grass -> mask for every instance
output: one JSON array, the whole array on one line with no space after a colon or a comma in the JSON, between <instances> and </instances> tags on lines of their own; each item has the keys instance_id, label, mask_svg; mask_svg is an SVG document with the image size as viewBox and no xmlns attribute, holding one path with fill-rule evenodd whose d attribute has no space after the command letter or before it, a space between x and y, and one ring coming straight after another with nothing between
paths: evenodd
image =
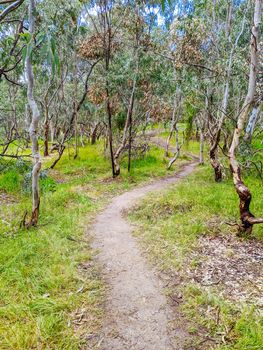
<instances>
[{"instance_id":1,"label":"grass","mask_svg":"<svg viewBox=\"0 0 263 350\"><path fill-rule=\"evenodd\" d=\"M43 349L60 350L72 350L79 349L86 335L96 338L103 315L102 304L104 293L104 288L93 260L87 229L99 210L115 195L143 183L167 175L166 167L167 161L163 156L164 151L153 145L145 157L133 161L131 174L127 173L127 160L123 158L121 176L112 180L109 159L103 156L103 145L99 143L93 146L89 145L79 150L79 157L73 161L72 150L68 149L54 171L45 171L54 159L49 156L43 160L43 170L41 174L41 214L38 228L28 230L18 229L25 211L30 212L31 203L30 192L30 163L17 162L0 164L0 196L1 200L0 227L0 349L7 350ZM131 217L141 225L138 234L147 245L152 256L162 269L182 269L186 258L194 247L200 234L214 235L218 232L213 225L207 224L216 217L220 217L220 231L228 235L229 227L221 223L238 217L237 199L230 180L220 184L214 184L212 173L209 166L199 168L195 174L158 197L151 195L139 206ZM231 327L233 317L236 321L230 344L222 345L221 350L240 349L258 349L262 327L254 310L237 310L225 300L209 295L195 286L187 285L183 292L187 297L188 302L184 304L184 313L208 329L215 335L226 327ZM252 210L255 214L263 212L261 181L248 176L247 181L254 195ZM208 318L199 311L210 306L215 309L219 304L225 319L220 326L214 324L213 317ZM190 142L188 151L197 153L199 147L197 142ZM262 228L258 225L253 232L258 239L263 237ZM183 156L173 169L177 169L185 160Z\"/></svg>"},{"instance_id":2,"label":"grass","mask_svg":"<svg viewBox=\"0 0 263 350\"><path fill-rule=\"evenodd\" d=\"M238 199L233 187L231 179L226 179L223 183L215 184L213 177L213 173L209 165L196 168L195 173L158 196L151 194L137 206L130 215L130 219L137 224L136 234L147 248L151 260L162 270L179 273L184 277L184 269L196 266L199 262L190 254L195 250L200 236L233 235L235 228L227 226L225 222L232 222L238 219ZM205 328L210 337L215 339L218 344L215 349L228 350L263 349L263 321L258 312L255 308L232 302L220 294L216 289L208 290L196 283L186 281L182 284L181 292L184 296L182 307L183 312L196 328ZM261 179L249 176L244 179L254 195L251 207L252 212L258 215L263 212L263 205L262 198L263 192ZM263 240L263 230L261 225L255 225L253 233L255 238L259 240ZM216 322L216 312L220 308L220 323Z\"/></svg>"},{"instance_id":3,"label":"grass","mask_svg":"<svg viewBox=\"0 0 263 350\"><path fill-rule=\"evenodd\" d=\"M39 227L28 230L19 229L19 225L26 210L30 212L31 203L30 192L30 164L17 162L4 164L0 176L0 194L3 198L0 217L0 350L51 349L62 350L72 350L79 349L85 335L94 335L98 332L103 314L101 305L104 289L95 266L93 264L89 238L85 234L89 225L100 209L115 195L136 185L167 174L163 157L163 151L153 146L145 157L132 161L132 171L129 175L126 170L127 162L124 158L122 162L122 172L119 178L112 180L109 159L103 156L103 148L100 143L93 146L88 145L80 149L79 158L72 160L71 150L67 151L54 171L45 172L53 158L43 159L43 171L41 175L41 202ZM87 320L82 324L78 325L74 322L79 318Z\"/></svg>"},{"instance_id":4,"label":"grass","mask_svg":"<svg viewBox=\"0 0 263 350\"><path fill-rule=\"evenodd\" d=\"M181 149L182 152L188 152L197 155L199 155L199 151L200 145L198 141L194 139L187 141L185 139ZM183 141L184 136L184 132L186 128L186 124L184 123L178 123L179 139L179 143L180 145ZM165 141L166 141L170 133L170 131L164 131L159 134L159 136ZM175 132L172 137L170 142L170 146L175 146ZM207 146L205 143L204 148L204 152L207 152Z\"/></svg>"},{"instance_id":5,"label":"grass","mask_svg":"<svg viewBox=\"0 0 263 350\"><path fill-rule=\"evenodd\" d=\"M91 259L88 242L82 242L88 218L98 209L98 205L90 200L86 194L77 193L68 185L62 185L54 193L50 193L43 196L41 208L41 219L39 228L28 231L19 231L11 235L7 235L2 232L0 257L1 269L1 279L0 290L1 296L0 321L0 349L32 349L37 348L62 349L78 349L80 340L74 333L73 327L69 325L71 318L70 314L76 310L84 304L91 314L98 312L96 304L103 290L100 282L94 278L92 270L82 276L77 269L80 263ZM13 205L11 210L14 228L17 228L19 221L14 217L20 217L23 212L29 205L29 198L20 197L19 204ZM94 330L94 325L88 324L87 331ZM82 287L82 293L76 292Z\"/></svg>"}]
</instances>

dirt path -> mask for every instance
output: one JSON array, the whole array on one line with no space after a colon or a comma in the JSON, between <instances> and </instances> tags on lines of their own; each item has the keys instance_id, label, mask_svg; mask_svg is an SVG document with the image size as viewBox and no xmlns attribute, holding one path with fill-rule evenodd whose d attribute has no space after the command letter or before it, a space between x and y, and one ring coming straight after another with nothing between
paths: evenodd
<instances>
[{"instance_id":1,"label":"dirt path","mask_svg":"<svg viewBox=\"0 0 263 350\"><path fill-rule=\"evenodd\" d=\"M183 348L187 335L179 316L174 313L169 306L164 293L164 285L142 255L135 238L131 235L133 228L122 215L124 211L132 207L137 201L148 193L162 190L175 183L192 172L196 163L190 163L185 166L175 175L135 189L114 198L109 206L99 215L93 227L94 239L93 248L98 249L97 259L102 269L103 276L108 288L106 303L106 316L100 341L100 349L107 350L169 350L174 349L179 350Z\"/></svg>"}]
</instances>

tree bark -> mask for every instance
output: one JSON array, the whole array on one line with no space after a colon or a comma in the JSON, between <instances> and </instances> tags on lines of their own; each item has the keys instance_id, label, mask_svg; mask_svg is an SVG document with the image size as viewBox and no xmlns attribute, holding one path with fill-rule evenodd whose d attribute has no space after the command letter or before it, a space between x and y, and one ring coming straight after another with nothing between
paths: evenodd
<instances>
[{"instance_id":1,"label":"tree bark","mask_svg":"<svg viewBox=\"0 0 263 350\"><path fill-rule=\"evenodd\" d=\"M91 145L94 145L96 143L97 139L97 134L98 128L100 124L99 122L95 124L95 126L92 131L91 136Z\"/></svg>"},{"instance_id":2,"label":"tree bark","mask_svg":"<svg viewBox=\"0 0 263 350\"><path fill-rule=\"evenodd\" d=\"M40 114L38 107L35 101L33 92L34 88L34 76L29 49L26 56L25 65L25 69L27 80L27 93L28 103L32 112L32 119L29 131L30 136L32 144L32 153L34 160L34 164L32 172L32 211L31 220L28 226L36 226L38 222L39 214L40 201L39 184L39 175L41 168L41 160L39 152L38 137L38 129ZM35 26L35 14L36 8L34 0L30 0L29 7L29 32L31 36L31 40L33 41Z\"/></svg>"},{"instance_id":3,"label":"tree bark","mask_svg":"<svg viewBox=\"0 0 263 350\"><path fill-rule=\"evenodd\" d=\"M171 168L174 163L178 158L180 155L180 151L183 144L183 142L180 146L179 141L179 131L177 125L175 125L176 144L176 151L174 156L170 161L167 167L168 171Z\"/></svg>"},{"instance_id":4,"label":"tree bark","mask_svg":"<svg viewBox=\"0 0 263 350\"><path fill-rule=\"evenodd\" d=\"M204 164L204 134L202 128L200 128L200 149L199 160L199 164L202 165Z\"/></svg>"},{"instance_id":5,"label":"tree bark","mask_svg":"<svg viewBox=\"0 0 263 350\"><path fill-rule=\"evenodd\" d=\"M49 109L47 105L45 105L45 113L44 130L44 155L45 157L49 155L49 143L48 145L49 137Z\"/></svg>"},{"instance_id":6,"label":"tree bark","mask_svg":"<svg viewBox=\"0 0 263 350\"><path fill-rule=\"evenodd\" d=\"M243 131L245 122L246 122L251 106L254 101L256 86L256 81L258 73L259 63L259 40L260 38L259 31L261 15L262 0L255 0L254 17L252 30L250 44L250 68L248 88L247 94L239 116L237 122L229 152L229 156L230 168L232 173L234 185L239 198L240 216L241 223L239 233L248 235L251 234L254 224L259 223L263 223L263 218L255 218L253 214L250 211L250 204L252 197L250 190L244 183L241 176L241 168L236 156L236 152L238 148L241 134Z\"/></svg>"},{"instance_id":7,"label":"tree bark","mask_svg":"<svg viewBox=\"0 0 263 350\"><path fill-rule=\"evenodd\" d=\"M260 105L258 105L254 107L250 116L246 129L245 135L244 137L245 141L250 142L251 142L254 131L258 118L260 110Z\"/></svg>"},{"instance_id":8,"label":"tree bark","mask_svg":"<svg viewBox=\"0 0 263 350\"><path fill-rule=\"evenodd\" d=\"M51 138L51 142L52 146L54 144L55 134L55 127L51 119L50 124L50 130Z\"/></svg>"},{"instance_id":9,"label":"tree bark","mask_svg":"<svg viewBox=\"0 0 263 350\"><path fill-rule=\"evenodd\" d=\"M75 115L74 121L75 141L75 151L74 158L75 160L78 156L78 119L77 100L77 91L78 87L77 72L77 55L75 52L74 63L74 94L73 99L74 99L73 103L73 107Z\"/></svg>"},{"instance_id":10,"label":"tree bark","mask_svg":"<svg viewBox=\"0 0 263 350\"><path fill-rule=\"evenodd\" d=\"M112 174L113 178L118 175L118 170L116 174L114 159L113 143L112 120L112 113L110 97L110 90L108 73L109 73L111 53L111 48L112 42L111 44L112 35L110 15L110 8L108 2L109 1L105 1L100 4L101 6L101 11L103 30L103 42L104 50L105 70L106 76L105 83L105 87L106 99L105 104L108 122L108 140L110 151L111 162Z\"/></svg>"},{"instance_id":11,"label":"tree bark","mask_svg":"<svg viewBox=\"0 0 263 350\"><path fill-rule=\"evenodd\" d=\"M132 121L132 117L134 102L135 91L136 85L136 78L135 76L133 83L133 87L131 95L129 104L128 109L125 126L124 128L122 142L121 144L114 155L115 177L116 175L117 177L120 173L120 169L119 158L122 152L125 147L127 140L127 135L128 131L132 132L131 131L129 128Z\"/></svg>"},{"instance_id":12,"label":"tree bark","mask_svg":"<svg viewBox=\"0 0 263 350\"><path fill-rule=\"evenodd\" d=\"M131 159L132 137L132 128L133 114L135 95L138 74L139 72L139 31L136 27L135 41L136 39L134 50L134 54L136 65L131 94L130 96L127 114L122 141L114 156L114 160L115 170L116 175L120 175L120 169L119 158L126 145L128 140L128 172L130 172L131 166ZM137 12L138 10L137 6L136 8Z\"/></svg>"},{"instance_id":13,"label":"tree bark","mask_svg":"<svg viewBox=\"0 0 263 350\"><path fill-rule=\"evenodd\" d=\"M212 140L209 155L210 153L210 162L214 170L215 176L215 182L222 182L222 170L221 165L218 159L218 147L220 140L221 132L227 113L228 104L229 96L229 87L232 69L234 54L240 38L244 30L245 16L244 16L242 21L241 28L231 49L228 61L226 79L221 107L220 115L216 131ZM230 19L227 31L228 41L230 41ZM231 5L232 7L232 2Z\"/></svg>"},{"instance_id":14,"label":"tree bark","mask_svg":"<svg viewBox=\"0 0 263 350\"><path fill-rule=\"evenodd\" d=\"M166 141L165 156L166 157L170 156L169 155L169 149L170 141L174 132L176 124L176 107L179 99L178 96L178 89L175 97L174 100L174 102L172 116L170 131Z\"/></svg>"},{"instance_id":15,"label":"tree bark","mask_svg":"<svg viewBox=\"0 0 263 350\"><path fill-rule=\"evenodd\" d=\"M220 162L219 162L217 154L218 150L218 146L220 139L221 129L220 129L217 131L216 138L213 143L209 150L210 162L214 170L215 181L217 182L221 182L222 180L222 170Z\"/></svg>"},{"instance_id":16,"label":"tree bark","mask_svg":"<svg viewBox=\"0 0 263 350\"><path fill-rule=\"evenodd\" d=\"M127 168L129 174L131 170L131 160L132 152L131 154L132 148L132 129L133 123L132 112L130 113L129 128L129 134L128 151L128 166Z\"/></svg>"}]
</instances>

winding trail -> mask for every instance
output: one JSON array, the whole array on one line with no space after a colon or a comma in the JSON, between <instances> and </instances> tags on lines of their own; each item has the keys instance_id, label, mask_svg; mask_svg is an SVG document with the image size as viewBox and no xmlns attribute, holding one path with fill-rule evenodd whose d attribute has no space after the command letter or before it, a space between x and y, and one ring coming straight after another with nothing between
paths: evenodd
<instances>
[{"instance_id":1,"label":"winding trail","mask_svg":"<svg viewBox=\"0 0 263 350\"><path fill-rule=\"evenodd\" d=\"M139 245L132 234L133 229L123 216L123 212L129 209L140 199L150 192L155 192L164 189L190 174L196 165L195 161L185 165L177 174L154 182L148 185L134 189L116 197L112 201L104 211L98 215L95 223L92 228L94 235L93 248L98 250L97 260L102 269L103 278L108 288L105 307L106 314L100 341L100 349L107 350L182 350L188 335L180 318L170 306L164 294L164 284L147 262L139 249Z\"/></svg>"}]
</instances>

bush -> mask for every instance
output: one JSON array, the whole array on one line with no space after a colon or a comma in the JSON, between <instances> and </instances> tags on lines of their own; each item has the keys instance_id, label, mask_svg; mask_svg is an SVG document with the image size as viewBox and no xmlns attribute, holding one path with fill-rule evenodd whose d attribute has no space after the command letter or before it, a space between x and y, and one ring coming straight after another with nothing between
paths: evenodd
<instances>
[{"instance_id":1,"label":"bush","mask_svg":"<svg viewBox=\"0 0 263 350\"><path fill-rule=\"evenodd\" d=\"M48 171L46 170L44 170L40 172L40 177L39 175L40 181L40 188L42 192L47 192L52 191L53 193L56 189L57 185L55 180L49 177L48 176ZM31 193L32 173L33 172L29 172L24 175L23 188L23 192L26 193Z\"/></svg>"}]
</instances>

